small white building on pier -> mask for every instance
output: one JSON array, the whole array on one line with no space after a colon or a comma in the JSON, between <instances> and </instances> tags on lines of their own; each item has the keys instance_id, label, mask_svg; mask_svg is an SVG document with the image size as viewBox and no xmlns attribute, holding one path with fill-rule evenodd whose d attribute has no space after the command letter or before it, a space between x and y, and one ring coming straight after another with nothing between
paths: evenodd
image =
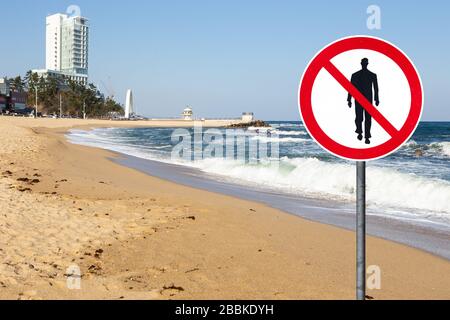
<instances>
[{"instance_id":1,"label":"small white building on pier","mask_svg":"<svg viewBox=\"0 0 450 320\"><path fill-rule=\"evenodd\" d=\"M189 106L187 106L183 111L182 116L183 120L190 121L194 120L193 119L193 111L191 107Z\"/></svg>"}]
</instances>

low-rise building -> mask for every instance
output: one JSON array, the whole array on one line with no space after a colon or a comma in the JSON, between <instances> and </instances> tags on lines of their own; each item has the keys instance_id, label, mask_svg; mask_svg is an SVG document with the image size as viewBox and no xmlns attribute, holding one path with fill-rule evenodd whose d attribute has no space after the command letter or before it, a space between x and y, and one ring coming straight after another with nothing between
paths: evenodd
<instances>
[{"instance_id":1,"label":"low-rise building","mask_svg":"<svg viewBox=\"0 0 450 320\"><path fill-rule=\"evenodd\" d=\"M193 120L193 109L189 106L187 106L183 111L182 116L183 120L189 121Z\"/></svg>"},{"instance_id":2,"label":"low-rise building","mask_svg":"<svg viewBox=\"0 0 450 320\"><path fill-rule=\"evenodd\" d=\"M11 92L11 106L12 110L16 111L17 110L22 110L28 108L27 101L28 96L27 92L13 92L15 91Z\"/></svg>"},{"instance_id":3,"label":"low-rise building","mask_svg":"<svg viewBox=\"0 0 450 320\"><path fill-rule=\"evenodd\" d=\"M0 95L7 96L5 95L9 95L10 91L10 88L9 83L6 78L0 78Z\"/></svg>"},{"instance_id":4,"label":"low-rise building","mask_svg":"<svg viewBox=\"0 0 450 320\"><path fill-rule=\"evenodd\" d=\"M61 80L61 82L64 82L64 79L69 79L75 82L77 82L84 85L87 85L88 81L88 76L85 74L80 74L69 72L62 71L58 71L46 69L36 69L31 71L41 77L45 78L52 77L56 79Z\"/></svg>"},{"instance_id":5,"label":"low-rise building","mask_svg":"<svg viewBox=\"0 0 450 320\"><path fill-rule=\"evenodd\" d=\"M11 90L10 92L9 82L4 78L0 78L0 113L2 113L10 109L10 96Z\"/></svg>"},{"instance_id":6,"label":"low-rise building","mask_svg":"<svg viewBox=\"0 0 450 320\"><path fill-rule=\"evenodd\" d=\"M27 108L27 101L28 95L26 91L20 92L12 90L8 80L5 78L0 78L0 113L8 112L12 112L18 110L22 110Z\"/></svg>"},{"instance_id":7,"label":"low-rise building","mask_svg":"<svg viewBox=\"0 0 450 320\"><path fill-rule=\"evenodd\" d=\"M254 113L250 112L244 112L242 115L242 121L248 123L253 122L255 120L254 115Z\"/></svg>"}]
</instances>

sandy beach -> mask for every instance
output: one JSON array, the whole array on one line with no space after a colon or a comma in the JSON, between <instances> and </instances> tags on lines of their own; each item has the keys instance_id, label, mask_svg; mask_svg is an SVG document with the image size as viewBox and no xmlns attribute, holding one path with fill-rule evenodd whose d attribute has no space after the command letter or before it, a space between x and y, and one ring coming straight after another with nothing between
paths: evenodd
<instances>
[{"instance_id":1,"label":"sandy beach","mask_svg":"<svg viewBox=\"0 0 450 320\"><path fill-rule=\"evenodd\" d=\"M1 153L0 200L2 204L0 215L0 299L355 299L355 236L353 232L308 221L261 204L174 184L119 165L109 159L120 156L104 150L70 144L63 136L67 129L122 126L178 126L169 122L118 122L91 120L37 119L0 117ZM376 299L450 299L450 262L422 251L370 236L367 243L368 264L380 266L382 274L381 290L369 290L368 295ZM81 268L81 290L67 289L67 268L75 265Z\"/></svg>"}]
</instances>

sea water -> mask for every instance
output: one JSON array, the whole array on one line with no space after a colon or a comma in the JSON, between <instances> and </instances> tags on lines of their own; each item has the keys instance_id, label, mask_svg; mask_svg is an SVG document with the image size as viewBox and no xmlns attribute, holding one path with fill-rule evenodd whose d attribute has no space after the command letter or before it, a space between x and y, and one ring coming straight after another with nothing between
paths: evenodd
<instances>
[{"instance_id":1,"label":"sea water","mask_svg":"<svg viewBox=\"0 0 450 320\"><path fill-rule=\"evenodd\" d=\"M250 188L260 188L284 195L327 200L350 204L355 201L355 167L354 163L334 157L319 147L310 137L301 122L275 122L269 122L273 128L272 134L255 136L254 132L244 131L240 134L262 142L279 146L279 154L276 160L254 162L218 157L184 161L173 157L172 152L178 141L172 137L175 129L171 128L101 128L88 131L82 130L71 130L68 135L69 140L74 143L103 148L136 157L198 169L214 179ZM411 139L401 148L391 155L383 159L369 162L367 170L367 197L369 214L384 215L399 220L423 222L450 226L450 122L422 122ZM193 129L185 131L187 135L193 135ZM225 135L225 129L215 129L221 131Z\"/></svg>"}]
</instances>

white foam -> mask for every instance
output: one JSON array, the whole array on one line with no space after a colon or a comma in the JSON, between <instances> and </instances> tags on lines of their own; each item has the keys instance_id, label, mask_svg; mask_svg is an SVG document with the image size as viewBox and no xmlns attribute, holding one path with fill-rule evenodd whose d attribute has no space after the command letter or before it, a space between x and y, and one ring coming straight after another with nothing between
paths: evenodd
<instances>
[{"instance_id":1,"label":"white foam","mask_svg":"<svg viewBox=\"0 0 450 320\"><path fill-rule=\"evenodd\" d=\"M165 156L166 152L159 152L154 149L164 149L170 146L169 145L148 147L148 146L138 146L131 144L121 143L123 142L118 143L117 137L113 136L102 135L96 130L87 131L74 129L69 131L67 138L71 143L100 148L133 156L144 159L159 161L169 163L171 163L170 159Z\"/></svg>"},{"instance_id":2,"label":"white foam","mask_svg":"<svg viewBox=\"0 0 450 320\"><path fill-rule=\"evenodd\" d=\"M254 136L250 139L255 140L259 140L259 141L267 143L268 142L283 142L287 143L296 142L305 142L309 140L307 139L302 138L286 137L266 136Z\"/></svg>"},{"instance_id":3,"label":"white foam","mask_svg":"<svg viewBox=\"0 0 450 320\"><path fill-rule=\"evenodd\" d=\"M416 141L412 139L410 140L403 145L403 147L413 147L418 145Z\"/></svg>"},{"instance_id":4,"label":"white foam","mask_svg":"<svg viewBox=\"0 0 450 320\"><path fill-rule=\"evenodd\" d=\"M271 133L281 136L308 136L307 132L305 131L288 131L276 130Z\"/></svg>"},{"instance_id":5,"label":"white foam","mask_svg":"<svg viewBox=\"0 0 450 320\"><path fill-rule=\"evenodd\" d=\"M347 163L324 162L316 158L283 158L279 161L273 161L253 165L231 160L213 158L194 162L185 162L178 160L172 160L167 156L167 152L159 152L152 147L140 146L118 143L116 137L105 135L101 136L95 131L72 130L68 137L71 142L110 150L141 158L194 167L206 172L214 174L226 180L252 186L261 186L283 192L327 199L336 199L346 201L355 201L355 166ZM401 172L394 168L380 167L369 165L367 175L367 198L370 205L380 207L388 214L400 216L397 212L402 212L418 219L435 220L450 223L450 182L438 179L429 178ZM269 137L255 136L251 139L258 139L268 142L305 142L309 139L289 137ZM450 142L442 142L437 144L441 151L449 156ZM394 208L397 210L389 210L385 208Z\"/></svg>"},{"instance_id":6,"label":"white foam","mask_svg":"<svg viewBox=\"0 0 450 320\"><path fill-rule=\"evenodd\" d=\"M431 147L437 147L441 152L443 154L448 157L450 157L450 142L444 141L446 142L441 142L432 144Z\"/></svg>"},{"instance_id":7,"label":"white foam","mask_svg":"<svg viewBox=\"0 0 450 320\"><path fill-rule=\"evenodd\" d=\"M315 158L301 158L291 159L283 158L279 164L273 163L262 165L248 165L234 161L217 159L209 159L198 162L196 166L206 172L229 176L242 182L249 182L255 185L260 185L281 190L286 192L324 198L330 198L355 201L355 166L344 163L333 163L321 161ZM368 202L373 205L385 207L415 209L414 215L423 219L423 215L430 215L441 220L442 219L450 223L450 183L442 180L425 178L410 174L402 173L390 168L369 167L367 175L367 192Z\"/></svg>"}]
</instances>

